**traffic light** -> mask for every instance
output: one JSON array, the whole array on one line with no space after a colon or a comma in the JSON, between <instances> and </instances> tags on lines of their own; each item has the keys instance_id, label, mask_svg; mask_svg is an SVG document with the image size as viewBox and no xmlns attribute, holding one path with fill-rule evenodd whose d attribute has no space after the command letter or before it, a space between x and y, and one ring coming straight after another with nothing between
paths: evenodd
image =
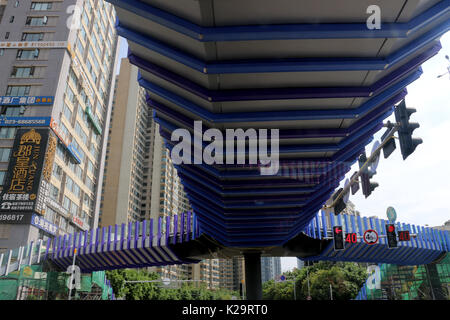
<instances>
[{"instance_id":1,"label":"traffic light","mask_svg":"<svg viewBox=\"0 0 450 320\"><path fill-rule=\"evenodd\" d=\"M399 125L398 133L399 137L401 152L404 160L411 154L415 151L416 147L424 141L419 138L412 138L412 134L414 130L421 126L417 123L410 123L409 121L410 115L417 111L416 109L410 108L406 108L405 99L395 108L395 115L396 121Z\"/></svg>"},{"instance_id":2,"label":"traffic light","mask_svg":"<svg viewBox=\"0 0 450 320\"><path fill-rule=\"evenodd\" d=\"M395 226L394 224L386 224L386 230L387 238L388 248L397 248L397 237L396 233Z\"/></svg>"},{"instance_id":3,"label":"traffic light","mask_svg":"<svg viewBox=\"0 0 450 320\"><path fill-rule=\"evenodd\" d=\"M396 147L395 139L392 137L393 138L389 138L389 139L385 145L383 147L384 158L386 159L395 151ZM391 131L394 126L389 120L386 125L388 129L386 131L381 138L381 141L384 142L388 137L389 132Z\"/></svg>"},{"instance_id":4,"label":"traffic light","mask_svg":"<svg viewBox=\"0 0 450 320\"><path fill-rule=\"evenodd\" d=\"M341 213L346 207L346 204L343 196L338 200L334 206L334 211L335 215L337 215ZM343 188L341 188L333 195L332 200L334 201L337 197L343 190Z\"/></svg>"},{"instance_id":5,"label":"traffic light","mask_svg":"<svg viewBox=\"0 0 450 320\"><path fill-rule=\"evenodd\" d=\"M342 250L345 248L344 245L344 238L342 226L334 226L333 229L334 248L336 250Z\"/></svg>"},{"instance_id":6,"label":"traffic light","mask_svg":"<svg viewBox=\"0 0 450 320\"><path fill-rule=\"evenodd\" d=\"M370 180L376 172L377 171L371 170L370 171L370 166L371 164L367 165L363 171L362 169L361 176L361 183L362 191L366 198L370 195L375 188L379 186L378 183L374 182L370 182ZM359 166L361 169L366 162L367 160L366 154L364 153L360 155L359 160Z\"/></svg>"},{"instance_id":7,"label":"traffic light","mask_svg":"<svg viewBox=\"0 0 450 320\"><path fill-rule=\"evenodd\" d=\"M356 194L360 187L359 185L359 181L358 172L356 172L351 176L351 180L352 180L356 177L355 181L351 184L351 191L352 195Z\"/></svg>"}]
</instances>

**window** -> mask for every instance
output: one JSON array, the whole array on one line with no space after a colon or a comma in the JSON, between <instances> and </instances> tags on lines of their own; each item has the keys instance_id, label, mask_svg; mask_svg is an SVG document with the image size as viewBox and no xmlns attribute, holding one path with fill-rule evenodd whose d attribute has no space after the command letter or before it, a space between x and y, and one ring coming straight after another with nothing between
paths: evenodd
<instances>
[{"instance_id":1,"label":"window","mask_svg":"<svg viewBox=\"0 0 450 320\"><path fill-rule=\"evenodd\" d=\"M83 201L84 205L88 206L89 208L91 201L91 200L87 194L84 194L84 198Z\"/></svg>"},{"instance_id":2,"label":"window","mask_svg":"<svg viewBox=\"0 0 450 320\"><path fill-rule=\"evenodd\" d=\"M66 230L67 222L67 220L63 217L61 215L60 219L60 223L59 224L60 229L65 230Z\"/></svg>"},{"instance_id":3,"label":"window","mask_svg":"<svg viewBox=\"0 0 450 320\"><path fill-rule=\"evenodd\" d=\"M70 211L71 214L76 215L78 211L78 207L75 203L71 202L71 206Z\"/></svg>"},{"instance_id":4,"label":"window","mask_svg":"<svg viewBox=\"0 0 450 320\"><path fill-rule=\"evenodd\" d=\"M10 139L14 138L15 132L15 128L9 128L4 127L0 128L0 139Z\"/></svg>"},{"instance_id":5,"label":"window","mask_svg":"<svg viewBox=\"0 0 450 320\"><path fill-rule=\"evenodd\" d=\"M62 172L63 172L61 167L58 164L54 163L53 170L53 174L59 181L61 178Z\"/></svg>"},{"instance_id":6,"label":"window","mask_svg":"<svg viewBox=\"0 0 450 320\"><path fill-rule=\"evenodd\" d=\"M43 26L47 25L48 19L48 17L46 16L42 17L27 17L26 22L25 24L31 26Z\"/></svg>"},{"instance_id":7,"label":"window","mask_svg":"<svg viewBox=\"0 0 450 320\"><path fill-rule=\"evenodd\" d=\"M42 41L44 37L44 33L23 33L22 36L22 41Z\"/></svg>"},{"instance_id":8,"label":"window","mask_svg":"<svg viewBox=\"0 0 450 320\"><path fill-rule=\"evenodd\" d=\"M77 121L75 125L75 130L78 135L81 139L85 145L87 145L89 140L88 141L88 137L81 127L78 121Z\"/></svg>"},{"instance_id":9,"label":"window","mask_svg":"<svg viewBox=\"0 0 450 320\"><path fill-rule=\"evenodd\" d=\"M8 162L11 150L10 148L0 148L0 162Z\"/></svg>"},{"instance_id":10,"label":"window","mask_svg":"<svg viewBox=\"0 0 450 320\"><path fill-rule=\"evenodd\" d=\"M72 112L65 102L64 101L63 113L66 119L70 122L72 116Z\"/></svg>"},{"instance_id":11,"label":"window","mask_svg":"<svg viewBox=\"0 0 450 320\"><path fill-rule=\"evenodd\" d=\"M70 190L72 193L73 184L73 180L69 177L67 175L66 180L66 189Z\"/></svg>"},{"instance_id":12,"label":"window","mask_svg":"<svg viewBox=\"0 0 450 320\"><path fill-rule=\"evenodd\" d=\"M37 59L39 56L40 50L36 48L37 49L31 49L25 50L21 49L17 51L17 57L16 55L17 60L30 60Z\"/></svg>"},{"instance_id":13,"label":"window","mask_svg":"<svg viewBox=\"0 0 450 320\"><path fill-rule=\"evenodd\" d=\"M28 78L33 77L35 69L35 67L33 66L31 67L13 67L11 74L11 77L20 78Z\"/></svg>"},{"instance_id":14,"label":"window","mask_svg":"<svg viewBox=\"0 0 450 320\"><path fill-rule=\"evenodd\" d=\"M86 177L85 185L89 188L88 189L93 192L94 190L95 192L94 188L94 185L91 179L87 176Z\"/></svg>"},{"instance_id":15,"label":"window","mask_svg":"<svg viewBox=\"0 0 450 320\"><path fill-rule=\"evenodd\" d=\"M81 56L84 56L84 47L81 42L79 38L77 41L77 47L79 51Z\"/></svg>"},{"instance_id":16,"label":"window","mask_svg":"<svg viewBox=\"0 0 450 320\"><path fill-rule=\"evenodd\" d=\"M52 209L49 207L47 207L45 214L45 219L51 222L52 224L54 221L56 216L56 212Z\"/></svg>"},{"instance_id":17,"label":"window","mask_svg":"<svg viewBox=\"0 0 450 320\"><path fill-rule=\"evenodd\" d=\"M19 1L15 1L14 7L16 7L16 9L19 5Z\"/></svg>"},{"instance_id":18,"label":"window","mask_svg":"<svg viewBox=\"0 0 450 320\"><path fill-rule=\"evenodd\" d=\"M78 80L72 68L70 68L69 74L69 78L75 87L78 87Z\"/></svg>"},{"instance_id":19,"label":"window","mask_svg":"<svg viewBox=\"0 0 450 320\"><path fill-rule=\"evenodd\" d=\"M93 163L88 159L87 165L87 169L90 174L95 175L95 171Z\"/></svg>"},{"instance_id":20,"label":"window","mask_svg":"<svg viewBox=\"0 0 450 320\"><path fill-rule=\"evenodd\" d=\"M64 154L65 156L64 150L61 144L62 143L58 143L57 145L56 152L57 156L61 159L64 160Z\"/></svg>"},{"instance_id":21,"label":"window","mask_svg":"<svg viewBox=\"0 0 450 320\"><path fill-rule=\"evenodd\" d=\"M52 8L52 2L33 2L32 1L30 10L35 11L44 11L51 10Z\"/></svg>"},{"instance_id":22,"label":"window","mask_svg":"<svg viewBox=\"0 0 450 320\"><path fill-rule=\"evenodd\" d=\"M14 21L14 16L11 16L10 19L10 21L8 22L13 23Z\"/></svg>"},{"instance_id":23,"label":"window","mask_svg":"<svg viewBox=\"0 0 450 320\"><path fill-rule=\"evenodd\" d=\"M20 116L24 114L26 106L21 106L19 107L7 107L4 113L7 116L15 117L16 116Z\"/></svg>"},{"instance_id":24,"label":"window","mask_svg":"<svg viewBox=\"0 0 450 320\"><path fill-rule=\"evenodd\" d=\"M80 188L75 182L73 185L73 194L77 196L77 198L80 198Z\"/></svg>"},{"instance_id":25,"label":"window","mask_svg":"<svg viewBox=\"0 0 450 320\"><path fill-rule=\"evenodd\" d=\"M66 89L66 93L67 99L73 103L74 101L75 103L75 95L74 93L68 84L67 83Z\"/></svg>"},{"instance_id":26,"label":"window","mask_svg":"<svg viewBox=\"0 0 450 320\"><path fill-rule=\"evenodd\" d=\"M0 56L3 56L4 54L4 49L2 48L0 48Z\"/></svg>"},{"instance_id":27,"label":"window","mask_svg":"<svg viewBox=\"0 0 450 320\"><path fill-rule=\"evenodd\" d=\"M5 39L9 39L10 32L6 32L5 35Z\"/></svg>"},{"instance_id":28,"label":"window","mask_svg":"<svg viewBox=\"0 0 450 320\"><path fill-rule=\"evenodd\" d=\"M6 171L0 171L0 185L3 185L6 173Z\"/></svg>"},{"instance_id":29,"label":"window","mask_svg":"<svg viewBox=\"0 0 450 320\"><path fill-rule=\"evenodd\" d=\"M63 206L68 212L70 209L70 203L71 203L70 199L65 196L64 197L63 202Z\"/></svg>"},{"instance_id":30,"label":"window","mask_svg":"<svg viewBox=\"0 0 450 320\"><path fill-rule=\"evenodd\" d=\"M58 201L59 191L59 189L55 186L52 184L50 184L50 196L53 200Z\"/></svg>"},{"instance_id":31,"label":"window","mask_svg":"<svg viewBox=\"0 0 450 320\"><path fill-rule=\"evenodd\" d=\"M8 86L7 88L6 95L9 96L27 96L29 95L31 86Z\"/></svg>"}]
</instances>

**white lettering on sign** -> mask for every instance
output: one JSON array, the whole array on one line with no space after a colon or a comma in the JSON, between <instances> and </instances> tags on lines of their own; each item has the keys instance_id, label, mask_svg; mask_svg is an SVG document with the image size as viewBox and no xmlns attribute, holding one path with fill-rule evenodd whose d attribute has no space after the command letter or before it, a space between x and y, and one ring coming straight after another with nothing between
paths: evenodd
<instances>
[{"instance_id":1,"label":"white lettering on sign","mask_svg":"<svg viewBox=\"0 0 450 320\"><path fill-rule=\"evenodd\" d=\"M15 42L0 42L0 48L10 48L14 49L21 48L67 48L68 42L66 41L17 41Z\"/></svg>"}]
</instances>

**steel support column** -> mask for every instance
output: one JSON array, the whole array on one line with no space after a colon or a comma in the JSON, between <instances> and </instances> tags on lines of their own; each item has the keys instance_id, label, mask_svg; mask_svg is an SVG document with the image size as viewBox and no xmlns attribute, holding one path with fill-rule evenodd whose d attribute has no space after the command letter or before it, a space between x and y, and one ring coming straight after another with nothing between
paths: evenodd
<instances>
[{"instance_id":1,"label":"steel support column","mask_svg":"<svg viewBox=\"0 0 450 320\"><path fill-rule=\"evenodd\" d=\"M245 276L246 294L247 300L262 300L262 289L261 266L261 252L254 252L250 253L244 253L245 272Z\"/></svg>"}]
</instances>

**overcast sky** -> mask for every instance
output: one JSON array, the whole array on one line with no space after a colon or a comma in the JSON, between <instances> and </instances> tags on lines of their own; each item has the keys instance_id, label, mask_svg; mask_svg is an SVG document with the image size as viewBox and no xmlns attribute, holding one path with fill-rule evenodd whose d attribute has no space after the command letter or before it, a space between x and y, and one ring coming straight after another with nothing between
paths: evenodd
<instances>
[{"instance_id":1,"label":"overcast sky","mask_svg":"<svg viewBox=\"0 0 450 320\"><path fill-rule=\"evenodd\" d=\"M445 72L448 65L445 55L450 55L450 31L441 38L442 49L438 54L423 65L423 73L421 77L407 88L406 104L408 108L414 108L418 111L411 116L411 121L420 123L420 127L414 131L413 136L422 138L424 142L418 146L415 152L403 162L398 141L396 151L386 160L382 155L378 166L377 173L372 180L379 183L379 187L366 200L360 190L355 196L351 195L350 199L363 216L377 216L381 218L386 218L386 208L391 206L396 209L398 221L413 224L434 226L443 225L445 221L450 220L450 79L448 75L438 79L437 76ZM297 265L296 258L282 258L282 271L289 270ZM126 42L122 37L119 58L125 57L127 50ZM348 179L359 168L356 163L348 175ZM385 128L373 137L379 141ZM372 144L365 148L368 156L372 148ZM395 121L394 114L388 120Z\"/></svg>"}]
</instances>

